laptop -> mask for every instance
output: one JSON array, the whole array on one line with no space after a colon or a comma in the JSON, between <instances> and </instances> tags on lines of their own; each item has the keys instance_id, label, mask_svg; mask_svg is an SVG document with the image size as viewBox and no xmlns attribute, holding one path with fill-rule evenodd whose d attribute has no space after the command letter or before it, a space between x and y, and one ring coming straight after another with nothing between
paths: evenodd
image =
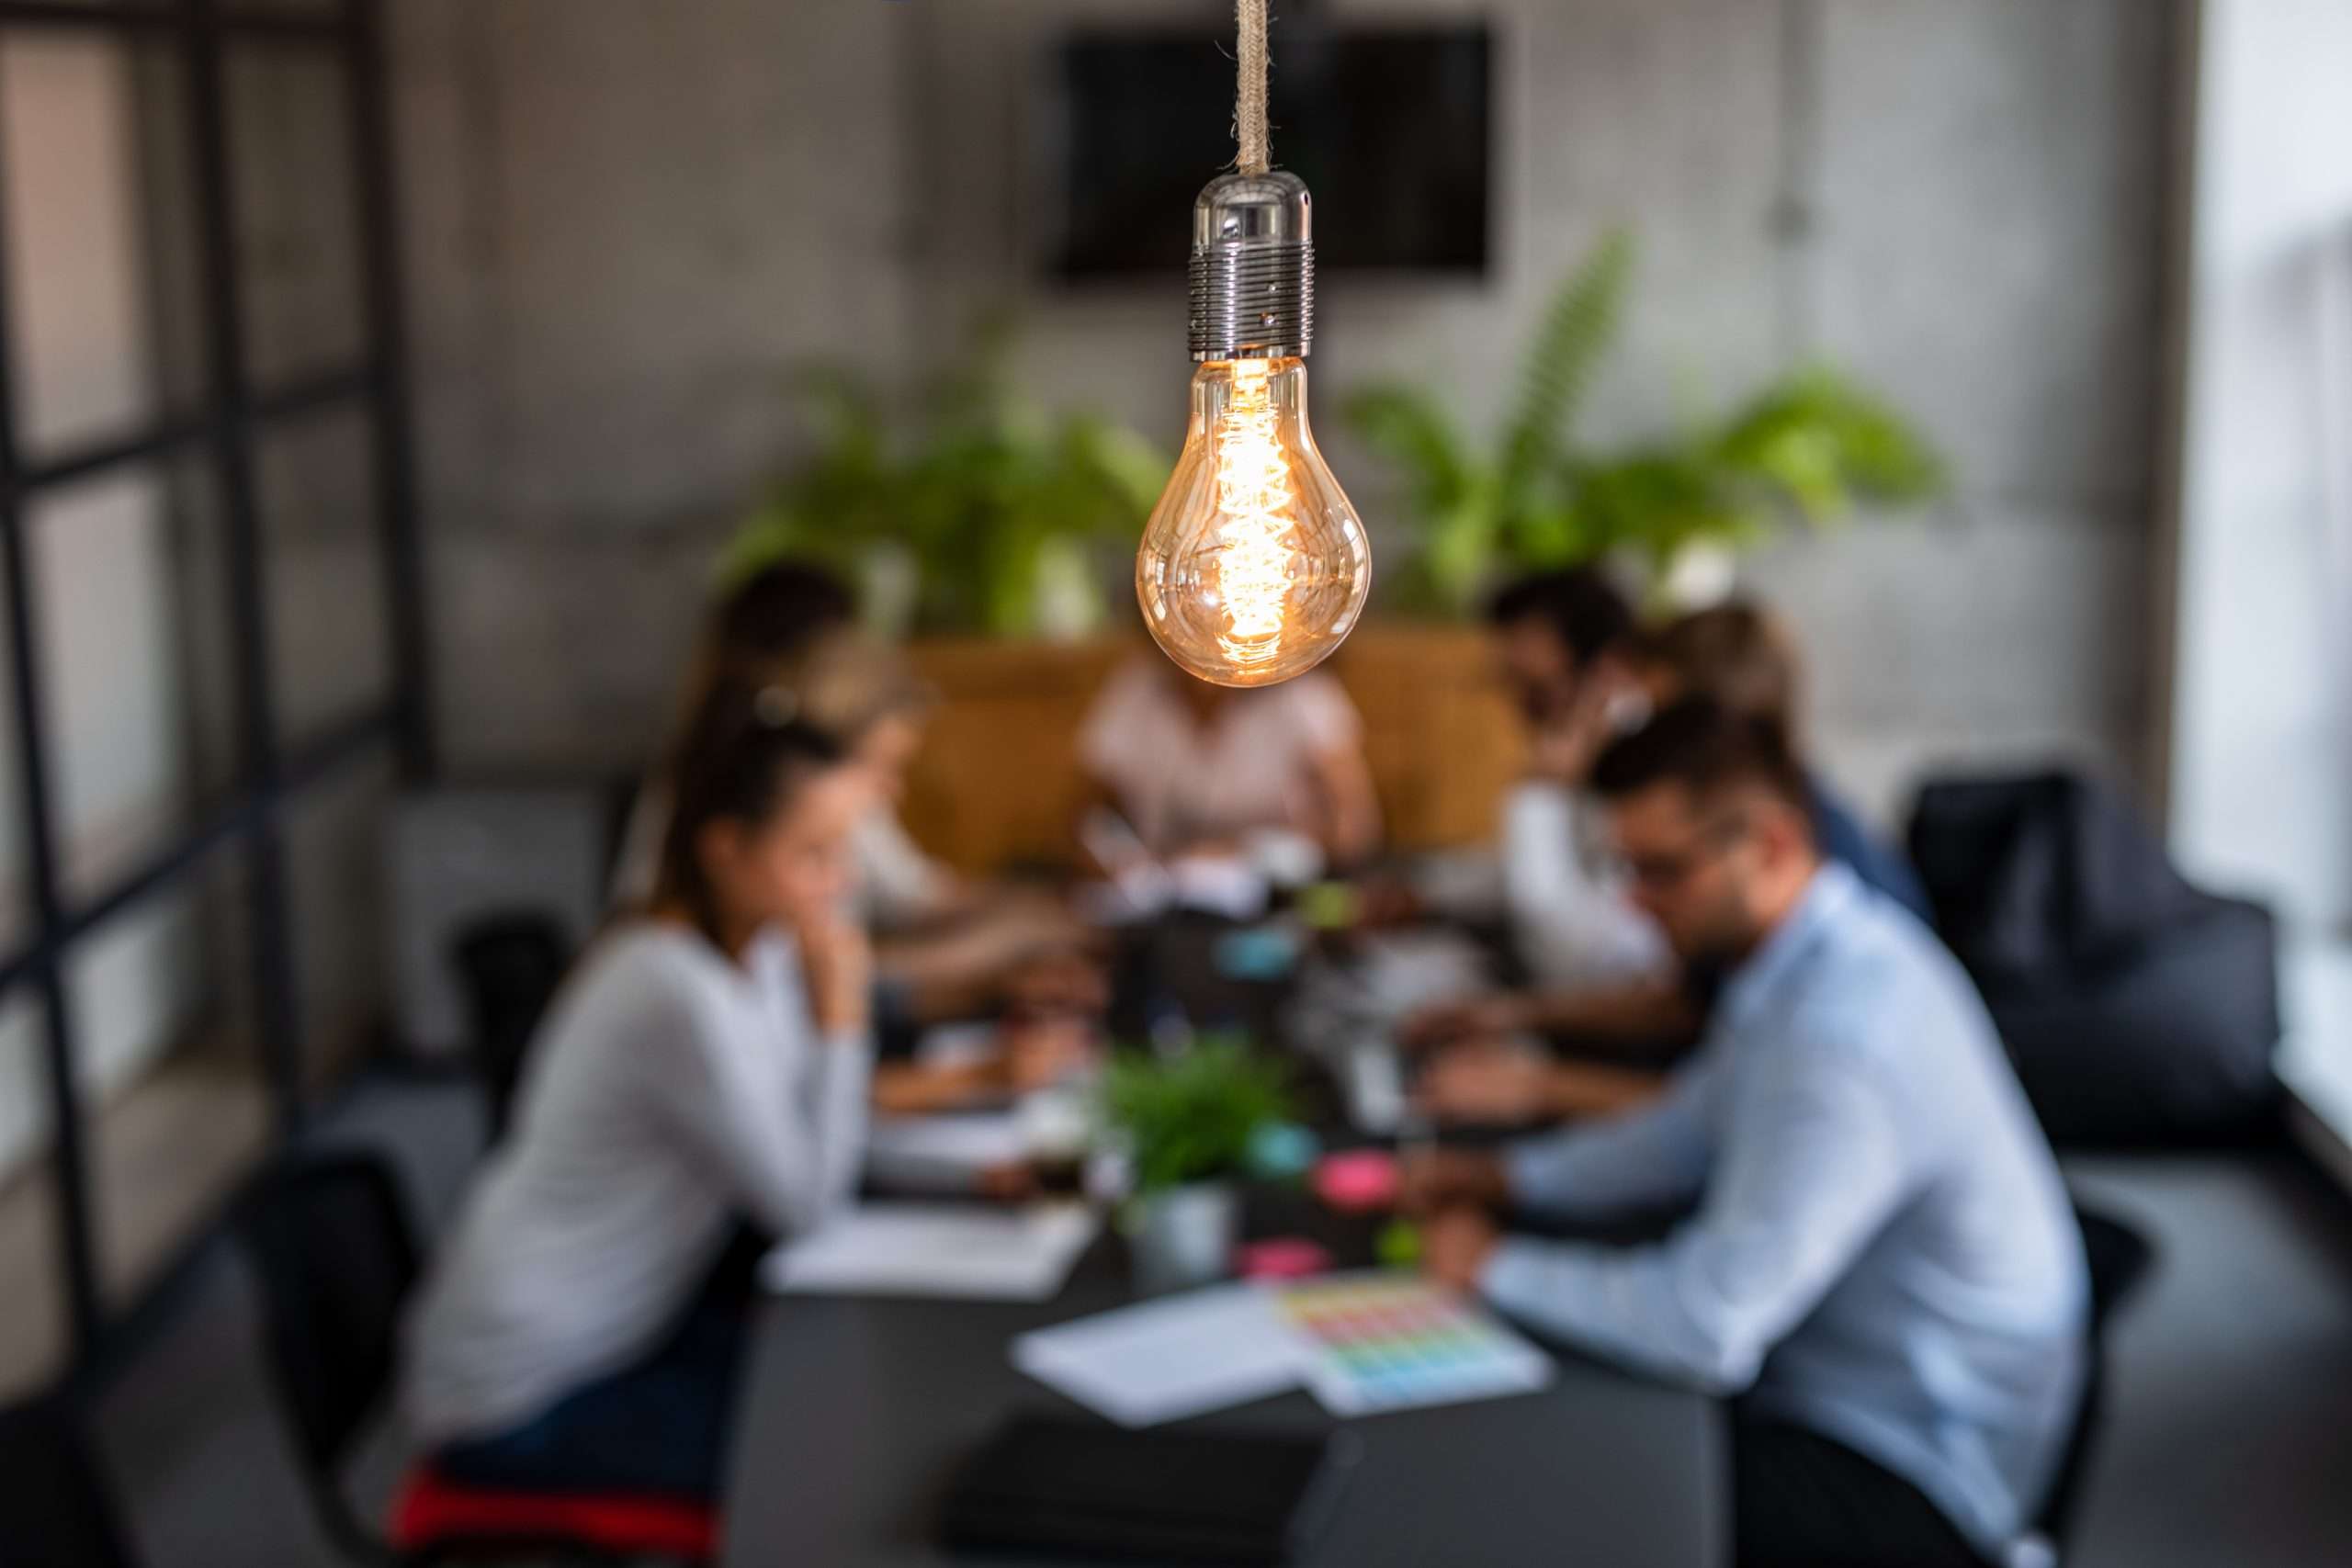
<instances>
[{"instance_id":1,"label":"laptop","mask_svg":"<svg viewBox=\"0 0 2352 1568\"><path fill-rule=\"evenodd\" d=\"M1347 1430L1240 1430L1193 1427L1138 1430L1056 1416L1027 1414L1008 1418L967 1462L946 1498L940 1522L942 1538L951 1550L1189 1564L1280 1565L1300 1555L1330 1516L1362 1450L1358 1436Z\"/></svg>"}]
</instances>

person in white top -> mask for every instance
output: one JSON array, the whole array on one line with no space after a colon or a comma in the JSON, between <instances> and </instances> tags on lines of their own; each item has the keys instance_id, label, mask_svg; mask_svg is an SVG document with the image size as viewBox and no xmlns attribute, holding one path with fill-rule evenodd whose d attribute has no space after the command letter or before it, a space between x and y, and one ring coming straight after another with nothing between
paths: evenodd
<instances>
[{"instance_id":1,"label":"person in white top","mask_svg":"<svg viewBox=\"0 0 2352 1568\"><path fill-rule=\"evenodd\" d=\"M1102 1010L1105 987L1099 966L1083 952L1087 934L1056 900L1036 893L967 882L924 853L898 818L910 766L921 745L933 697L896 649L856 632L854 595L824 569L787 558L770 563L732 587L714 606L684 706L715 680L786 679L800 694L807 716L841 739L872 785L872 802L851 833L852 886L844 904L875 942L876 1034L886 1059L873 1080L876 1107L893 1112L950 1109L1051 1081L1070 1069L1093 1043L1089 1020ZM616 909L639 908L652 894L673 797L666 760L638 793L615 864L611 897ZM1007 1021L993 1046L946 1064L898 1060L924 1026L999 1014Z\"/></svg>"},{"instance_id":2,"label":"person in white top","mask_svg":"<svg viewBox=\"0 0 2352 1568\"><path fill-rule=\"evenodd\" d=\"M722 679L753 682L808 662L822 645L854 632L858 604L851 587L825 567L787 558L768 563L733 581L710 607L702 637L694 653L672 723L684 724L696 712L708 691ZM671 783L659 769L639 789L620 840L608 886L608 903L618 911L640 908L654 897L672 808ZM845 660L827 664L827 682L797 682L808 716L838 735L850 736L850 709L863 694L831 678L834 671L853 668ZM664 768L678 738L672 734L662 739Z\"/></svg>"},{"instance_id":3,"label":"person in white top","mask_svg":"<svg viewBox=\"0 0 2352 1568\"><path fill-rule=\"evenodd\" d=\"M1050 897L966 881L922 850L898 818L911 764L922 745L933 696L896 650L841 625L810 633L794 653L763 660L751 653L707 662L741 680L773 674L801 690L812 717L842 739L872 784L872 802L851 832L852 884L846 905L876 942L876 964L887 997L923 1022L982 1014L1001 1000L1022 963L1041 950L1068 949L1080 935L1073 919ZM611 886L616 908L639 906L652 892L672 797L668 778L659 770L640 790L622 839Z\"/></svg>"},{"instance_id":4,"label":"person in white top","mask_svg":"<svg viewBox=\"0 0 2352 1568\"><path fill-rule=\"evenodd\" d=\"M1588 784L1593 760L1607 742L1639 715L1640 693L1623 655L1636 626L1630 607L1600 570L1582 568L1524 578L1498 593L1487 612L1499 665L1528 725L1528 773L1505 802L1502 853L1507 908L1527 967L1537 985L1556 991L1589 990L1656 976L1671 969L1670 954L1655 922L1636 907L1609 862L1600 812Z\"/></svg>"},{"instance_id":5,"label":"person in white top","mask_svg":"<svg viewBox=\"0 0 2352 1568\"><path fill-rule=\"evenodd\" d=\"M672 812L651 905L600 938L565 987L528 1054L514 1130L487 1162L407 1324L400 1402L408 1430L441 1473L471 1485L711 1500L718 1485L748 1273L725 1267L739 1226L770 1239L813 1227L850 1195L862 1157L871 1061L868 954L862 931L842 915L852 827L871 805L871 782L835 739L801 717L791 688L719 682L702 702L679 752Z\"/></svg>"},{"instance_id":6,"label":"person in white top","mask_svg":"<svg viewBox=\"0 0 2352 1568\"><path fill-rule=\"evenodd\" d=\"M1094 804L1107 804L1125 818L1147 850L1160 857L1238 845L1258 830L1278 829L1310 839L1329 861L1340 866L1361 861L1376 847L1380 834L1379 810L1356 711L1336 679L1318 671L1271 687L1238 691L1197 681L1152 653L1116 670L1095 698L1077 747Z\"/></svg>"},{"instance_id":7,"label":"person in white top","mask_svg":"<svg viewBox=\"0 0 2352 1568\"><path fill-rule=\"evenodd\" d=\"M1633 1066L1471 1046L1451 1051L1431 1064L1420 1081L1424 1105L1441 1119L1499 1124L1547 1120L1621 1108L1657 1093L1676 1042L1695 1036L1714 985L1712 976L1686 970L1684 983L1669 991L1640 984L1619 991L1540 992L1487 1001L1479 1010L1487 1025L1606 1036L1604 1044L1641 1064ZM1704 695L1771 726L1802 753L1802 669L1792 635L1781 618L1758 603L1731 600L1645 630L1611 660L1639 682L1652 711L1661 711L1687 695ZM1906 863L1861 827L1814 769L1806 769L1815 833L1825 857L1850 867L1863 881L1925 920L1932 918L1923 889Z\"/></svg>"},{"instance_id":8,"label":"person in white top","mask_svg":"<svg viewBox=\"0 0 2352 1568\"><path fill-rule=\"evenodd\" d=\"M1680 969L1656 921L1636 906L1607 852L1602 813L1588 784L1593 760L1606 744L1638 719L1647 707L1627 654L1637 626L1630 605L1601 571L1582 567L1527 577L1498 592L1487 612L1498 665L1528 726L1529 771L1504 803L1500 852L1504 917L1531 985L1526 991L1468 997L1435 1005L1406 1020L1400 1037L1411 1048L1456 1047L1423 1075L1423 1098L1442 1115L1487 1099L1485 1085L1537 1077L1562 1091L1565 1110L1611 1109L1651 1087L1652 1076L1598 1065L1558 1075L1503 1039L1547 1030L1645 1052L1657 1040L1696 1034L1697 1016L1683 990Z\"/></svg>"},{"instance_id":9,"label":"person in white top","mask_svg":"<svg viewBox=\"0 0 2352 1568\"><path fill-rule=\"evenodd\" d=\"M1099 1016L1107 1003L1107 981L1088 949L1091 939L1059 899L1041 890L968 881L925 853L904 829L896 811L907 790L909 771L922 743L928 704L908 700L889 706L861 734L856 755L875 783L877 800L852 837L860 882L858 910L877 942L887 989L905 1015L921 1021L1001 1015L993 1047L946 1060L887 1060L876 1071L874 1102L886 1114L913 1114L949 1111L1044 1087L1082 1067L1093 1056Z\"/></svg>"}]
</instances>

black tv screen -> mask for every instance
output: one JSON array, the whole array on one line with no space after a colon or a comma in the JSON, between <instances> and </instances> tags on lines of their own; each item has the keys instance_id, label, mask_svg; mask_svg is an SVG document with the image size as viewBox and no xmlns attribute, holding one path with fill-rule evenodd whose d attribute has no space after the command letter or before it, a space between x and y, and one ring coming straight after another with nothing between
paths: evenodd
<instances>
[{"instance_id":1,"label":"black tv screen","mask_svg":"<svg viewBox=\"0 0 2352 1568\"><path fill-rule=\"evenodd\" d=\"M1427 28L1288 28L1274 39L1269 98L1274 163L1304 178L1313 195L1317 269L1477 275L1487 266L1489 212L1489 35L1484 25ZM1235 73L1229 34L1119 32L1074 35L1059 48L1057 144L1046 151L1059 173L1060 203L1050 265L1064 279L1080 280L1181 273L1188 257L1190 209L1202 186L1232 164Z\"/></svg>"}]
</instances>

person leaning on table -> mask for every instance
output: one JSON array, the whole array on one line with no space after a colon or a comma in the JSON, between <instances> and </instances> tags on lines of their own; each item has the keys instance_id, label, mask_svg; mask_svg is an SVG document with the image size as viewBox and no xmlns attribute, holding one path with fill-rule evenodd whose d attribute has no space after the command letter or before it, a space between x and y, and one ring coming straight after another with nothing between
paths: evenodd
<instances>
[{"instance_id":1,"label":"person leaning on table","mask_svg":"<svg viewBox=\"0 0 2352 1568\"><path fill-rule=\"evenodd\" d=\"M1900 1563L1914 1568L2003 1561L2026 1538L2075 1417L2086 1364L2086 1267L2061 1177L1968 979L1925 928L1815 848L1804 775L1773 727L1692 698L1608 749L1593 772L1634 892L1686 962L1721 964L1730 974L1701 1047L1648 1107L1491 1155L1438 1151L1408 1167L1407 1198L1427 1214L1426 1267L1538 1329L1642 1369L1737 1397L1734 1440L1736 1533L1741 1567ZM1489 1213L1502 1204L1571 1222L1696 1201L1696 1211L1661 1243L1623 1250L1502 1235Z\"/></svg>"},{"instance_id":2,"label":"person leaning on table","mask_svg":"<svg viewBox=\"0 0 2352 1568\"><path fill-rule=\"evenodd\" d=\"M442 1475L475 1487L716 1502L758 1246L813 1227L850 1198L863 1156L871 1056L868 953L863 933L842 915L852 827L871 804L871 783L837 737L809 722L797 689L718 681L687 723L670 773L674 791L651 904L602 934L555 1001L526 1061L514 1126L479 1177L406 1324L400 1403L407 1432Z\"/></svg>"},{"instance_id":3,"label":"person leaning on table","mask_svg":"<svg viewBox=\"0 0 2352 1568\"><path fill-rule=\"evenodd\" d=\"M1676 1041L1696 1045L1714 976L1686 972L1665 989L1652 985L1565 995L1528 991L1475 999L1454 1015L1483 1032L1436 1057L1421 1076L1420 1095L1427 1108L1441 1119L1509 1124L1557 1121L1630 1106L1656 1092ZM1613 659L1643 691L1653 712L1690 696L1706 696L1736 713L1774 725L1799 761L1809 763L1803 716L1803 660L1784 619L1754 602L1734 601L1689 614L1626 637ZM1861 824L1815 767L1806 766L1806 779L1815 844L1825 859L1849 866L1862 881L1932 926L1932 912L1922 884L1905 860ZM1573 1037L1598 1020L1639 1021L1646 1010L1654 1034L1647 1049L1634 1047L1651 1063L1594 1061L1572 1045L1564 1059L1511 1048L1498 1040L1523 1032L1558 1032ZM1632 1043L1622 1035L1612 1043L1621 1051Z\"/></svg>"}]
</instances>

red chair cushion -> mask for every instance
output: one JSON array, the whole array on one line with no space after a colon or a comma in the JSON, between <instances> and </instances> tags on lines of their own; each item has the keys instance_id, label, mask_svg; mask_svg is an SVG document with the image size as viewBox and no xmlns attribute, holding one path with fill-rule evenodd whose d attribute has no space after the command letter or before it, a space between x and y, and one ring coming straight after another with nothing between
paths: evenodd
<instances>
[{"instance_id":1,"label":"red chair cushion","mask_svg":"<svg viewBox=\"0 0 2352 1568\"><path fill-rule=\"evenodd\" d=\"M707 1506L653 1496L526 1493L472 1488L448 1481L423 1466L408 1475L392 1507L389 1534L394 1546L404 1551L475 1540L527 1541L582 1546L620 1555L654 1554L704 1562L716 1558L718 1540L718 1515Z\"/></svg>"}]
</instances>

